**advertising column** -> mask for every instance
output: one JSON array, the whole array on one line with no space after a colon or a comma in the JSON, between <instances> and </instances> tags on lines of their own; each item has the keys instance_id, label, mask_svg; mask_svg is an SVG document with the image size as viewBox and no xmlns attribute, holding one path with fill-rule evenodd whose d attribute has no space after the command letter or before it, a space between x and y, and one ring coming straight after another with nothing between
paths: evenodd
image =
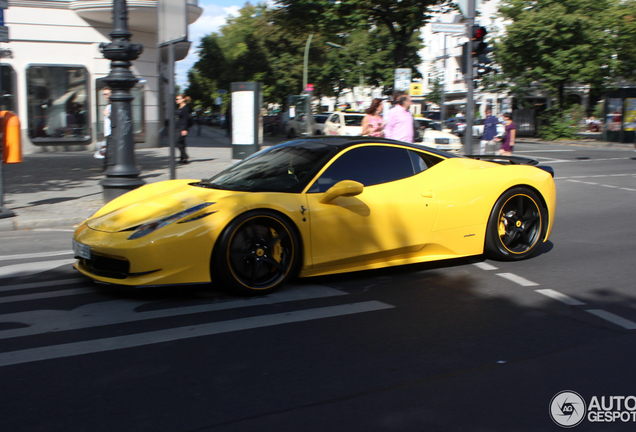
<instances>
[{"instance_id":1,"label":"advertising column","mask_svg":"<svg viewBox=\"0 0 636 432\"><path fill-rule=\"evenodd\" d=\"M263 140L262 115L261 111L262 101L262 87L261 83L255 82L239 82L237 83L231 83L231 119L232 155L233 159L243 159L252 154L259 151Z\"/></svg>"}]
</instances>

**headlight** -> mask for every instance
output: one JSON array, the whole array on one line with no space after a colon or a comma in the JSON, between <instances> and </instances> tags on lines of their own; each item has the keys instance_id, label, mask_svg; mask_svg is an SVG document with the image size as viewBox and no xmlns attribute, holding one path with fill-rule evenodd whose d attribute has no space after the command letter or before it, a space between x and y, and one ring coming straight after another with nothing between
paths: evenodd
<instances>
[{"instance_id":1,"label":"headlight","mask_svg":"<svg viewBox=\"0 0 636 432\"><path fill-rule=\"evenodd\" d=\"M452 138L451 140L450 138L450 143L453 144L457 144L461 143L461 140L458 138Z\"/></svg>"},{"instance_id":2,"label":"headlight","mask_svg":"<svg viewBox=\"0 0 636 432\"><path fill-rule=\"evenodd\" d=\"M140 225L134 231L128 238L130 240L141 238L171 223L195 213L215 203L213 202L208 202L189 208L171 216L169 216L160 220Z\"/></svg>"}]
</instances>

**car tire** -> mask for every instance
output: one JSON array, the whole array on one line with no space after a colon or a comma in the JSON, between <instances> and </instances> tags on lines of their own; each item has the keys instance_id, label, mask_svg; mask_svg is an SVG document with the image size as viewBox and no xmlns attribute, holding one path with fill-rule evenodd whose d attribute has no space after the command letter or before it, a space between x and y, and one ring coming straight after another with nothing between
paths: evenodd
<instances>
[{"instance_id":1,"label":"car tire","mask_svg":"<svg viewBox=\"0 0 636 432\"><path fill-rule=\"evenodd\" d=\"M528 188L516 187L505 192L497 201L491 213L487 228L485 246L486 255L492 258L507 261L513 261L527 258L533 254L540 245L547 226L547 212L536 192Z\"/></svg>"},{"instance_id":2,"label":"car tire","mask_svg":"<svg viewBox=\"0 0 636 432\"><path fill-rule=\"evenodd\" d=\"M212 270L212 278L234 293L244 295L262 295L276 290L297 273L300 257L300 247L299 236L293 224L281 215L270 211L263 210L249 212L237 217L225 228L218 241L213 255Z\"/></svg>"}]
</instances>

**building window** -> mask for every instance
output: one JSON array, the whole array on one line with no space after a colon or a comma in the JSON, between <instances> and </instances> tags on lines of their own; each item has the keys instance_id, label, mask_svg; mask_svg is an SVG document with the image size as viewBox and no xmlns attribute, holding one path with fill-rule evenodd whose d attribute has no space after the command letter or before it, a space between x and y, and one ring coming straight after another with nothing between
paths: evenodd
<instances>
[{"instance_id":1,"label":"building window","mask_svg":"<svg viewBox=\"0 0 636 432\"><path fill-rule=\"evenodd\" d=\"M15 95L15 72L10 65L0 65L0 86L1 84L0 93L0 111L5 111L5 110L17 113L17 109Z\"/></svg>"},{"instance_id":2,"label":"building window","mask_svg":"<svg viewBox=\"0 0 636 432\"><path fill-rule=\"evenodd\" d=\"M85 68L81 66L48 66L32 65L27 68L28 120L28 132L33 144L48 144L89 143L91 139L90 117L88 107L88 74Z\"/></svg>"},{"instance_id":3,"label":"building window","mask_svg":"<svg viewBox=\"0 0 636 432\"><path fill-rule=\"evenodd\" d=\"M146 79L141 79L130 91L133 100L131 102L131 115L133 123L133 138L134 142L145 142L145 119L144 115L145 109L145 101L144 94ZM97 140L100 141L104 139L103 134L103 113L107 103L104 99L102 90L107 86L103 78L96 80L95 86L97 106L96 108L97 118L96 122Z\"/></svg>"}]
</instances>

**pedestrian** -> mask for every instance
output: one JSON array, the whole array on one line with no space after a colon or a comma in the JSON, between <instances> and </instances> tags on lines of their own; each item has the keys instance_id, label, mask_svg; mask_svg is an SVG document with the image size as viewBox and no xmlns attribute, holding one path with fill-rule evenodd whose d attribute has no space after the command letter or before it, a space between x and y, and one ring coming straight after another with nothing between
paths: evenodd
<instances>
[{"instance_id":1,"label":"pedestrian","mask_svg":"<svg viewBox=\"0 0 636 432\"><path fill-rule=\"evenodd\" d=\"M188 105L191 97L180 94L177 95L175 100L178 107L176 114L176 146L180 152L180 156L179 163L184 164L188 164L188 156L186 150L186 138L192 122L190 109Z\"/></svg>"},{"instance_id":2,"label":"pedestrian","mask_svg":"<svg viewBox=\"0 0 636 432\"><path fill-rule=\"evenodd\" d=\"M501 147L499 151L499 155L512 155L513 149L515 143L516 133L516 127L512 119L512 114L506 112L503 116L505 127L505 134L501 141Z\"/></svg>"},{"instance_id":3,"label":"pedestrian","mask_svg":"<svg viewBox=\"0 0 636 432\"><path fill-rule=\"evenodd\" d=\"M412 101L409 95L402 91L397 91L394 95L394 100L395 106L388 111L386 119L386 124L384 130L384 137L402 141L412 143L414 136L414 119L409 110Z\"/></svg>"},{"instance_id":4,"label":"pedestrian","mask_svg":"<svg viewBox=\"0 0 636 432\"><path fill-rule=\"evenodd\" d=\"M109 87L105 87L102 91L103 98L107 104L103 111L103 133L104 137L103 141L98 142L96 146L96 151L93 157L100 159L104 159L104 168L106 165L106 157L108 149L108 142L110 138L111 132L111 121L110 117L112 108L110 102L111 90Z\"/></svg>"},{"instance_id":5,"label":"pedestrian","mask_svg":"<svg viewBox=\"0 0 636 432\"><path fill-rule=\"evenodd\" d=\"M362 121L362 130L361 134L364 136L380 137L384 137L384 128L385 124L384 119L382 116L383 109L382 100L378 98L374 98L369 108L365 110L366 114Z\"/></svg>"},{"instance_id":6,"label":"pedestrian","mask_svg":"<svg viewBox=\"0 0 636 432\"><path fill-rule=\"evenodd\" d=\"M486 112L486 116L483 122L483 132L480 141L480 149L479 154L483 155L487 154L488 146L492 146L497 135L497 127L498 121L496 117L492 115L492 110L487 108Z\"/></svg>"}]
</instances>

